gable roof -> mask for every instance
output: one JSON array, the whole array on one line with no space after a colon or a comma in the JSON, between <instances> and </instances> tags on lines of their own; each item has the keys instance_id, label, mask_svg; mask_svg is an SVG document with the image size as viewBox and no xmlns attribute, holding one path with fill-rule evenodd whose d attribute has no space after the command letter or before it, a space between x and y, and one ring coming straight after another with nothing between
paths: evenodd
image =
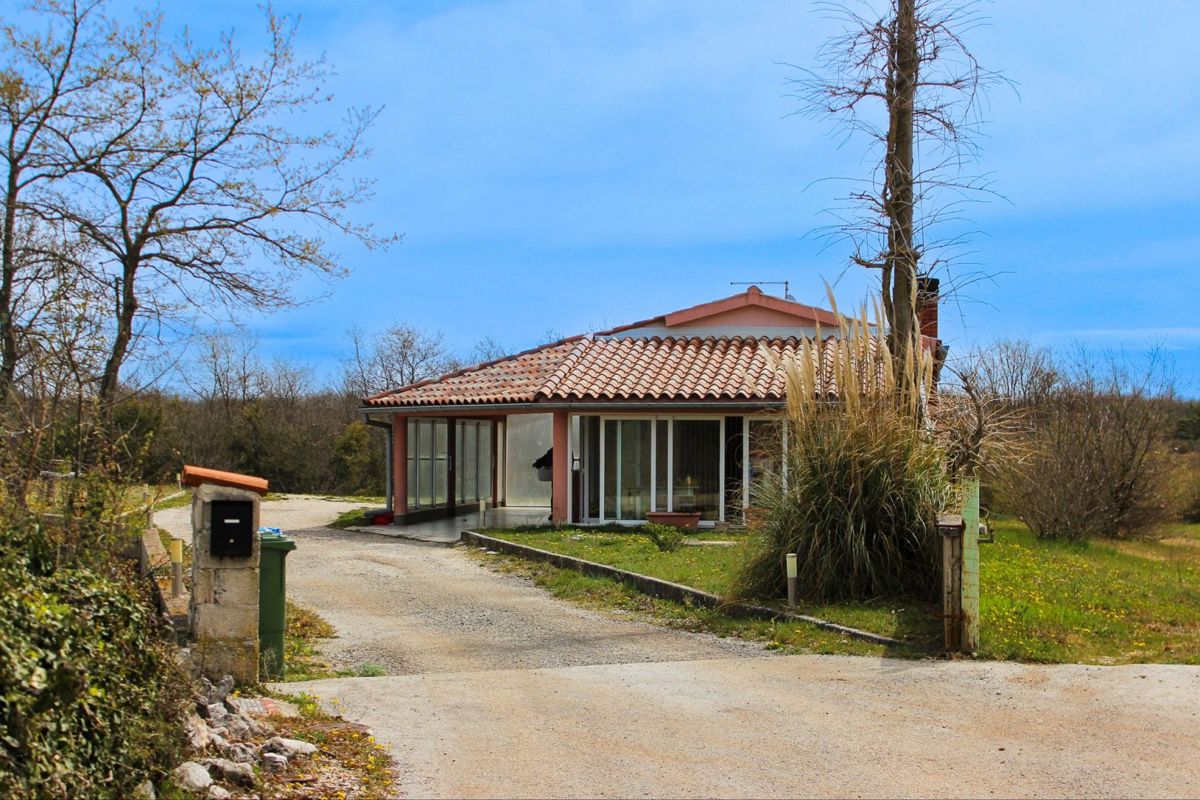
<instances>
[{"instance_id":1,"label":"gable roof","mask_svg":"<svg viewBox=\"0 0 1200 800\"><path fill-rule=\"evenodd\" d=\"M797 337L771 339L747 337L635 338L601 339L590 336L561 341L538 349L367 398L364 403L371 408L398 408L570 402L593 403L632 401L669 403L695 401L782 403L785 393L784 371L773 366L772 359L798 358L806 338ZM824 338L818 349L825 383L824 394L837 394L832 361L837 348L829 347L833 336Z\"/></svg>"},{"instance_id":2,"label":"gable roof","mask_svg":"<svg viewBox=\"0 0 1200 800\"><path fill-rule=\"evenodd\" d=\"M782 371L772 366L772 358L795 358L808 338L801 331L816 324L837 326L838 318L830 311L768 296L752 286L747 292L636 323L585 336L575 336L517 354L365 398L364 406L378 409L575 402L600 403L619 401L666 402L713 401L778 403L784 400L785 382ZM636 335L637 328L676 327L748 307L764 308L773 313L787 314L794 324L779 328L780 335L688 335L685 327L676 335ZM822 362L826 394L836 394L831 363L835 349L826 346L835 338L828 335L815 350Z\"/></svg>"},{"instance_id":3,"label":"gable roof","mask_svg":"<svg viewBox=\"0 0 1200 800\"><path fill-rule=\"evenodd\" d=\"M837 327L840 318L831 311L764 294L757 286L750 286L747 290L721 299L700 304L676 311L598 332L594 336L601 337L635 331L640 328L655 326L673 328L700 323L743 310L760 310L771 313L775 317L772 327L810 328L818 325Z\"/></svg>"}]
</instances>

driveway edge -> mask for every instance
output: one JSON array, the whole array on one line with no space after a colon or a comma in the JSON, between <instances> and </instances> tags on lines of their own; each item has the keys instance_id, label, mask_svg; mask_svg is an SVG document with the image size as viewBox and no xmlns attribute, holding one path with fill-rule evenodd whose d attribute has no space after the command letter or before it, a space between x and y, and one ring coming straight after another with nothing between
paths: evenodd
<instances>
[{"instance_id":1,"label":"driveway edge","mask_svg":"<svg viewBox=\"0 0 1200 800\"><path fill-rule=\"evenodd\" d=\"M871 643L892 646L906 646L912 643L843 625L812 616L742 602L725 600L718 596L695 588L621 569L608 565L544 550L489 536L470 530L463 530L461 536L462 542L534 560L544 561L562 568L573 569L589 576L611 578L627 584L647 595L680 602L687 602L739 616L772 620L781 619L801 622Z\"/></svg>"}]
</instances>

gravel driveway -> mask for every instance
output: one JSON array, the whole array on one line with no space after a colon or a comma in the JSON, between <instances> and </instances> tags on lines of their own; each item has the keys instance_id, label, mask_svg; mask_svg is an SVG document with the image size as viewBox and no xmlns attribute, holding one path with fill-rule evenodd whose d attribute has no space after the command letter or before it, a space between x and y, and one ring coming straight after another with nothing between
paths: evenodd
<instances>
[{"instance_id":1,"label":"gravel driveway","mask_svg":"<svg viewBox=\"0 0 1200 800\"><path fill-rule=\"evenodd\" d=\"M389 745L400 767L402 792L411 797L1013 797L1193 797L1200 794L1200 671L1180 666L1085 667L956 662L907 662L856 657L793 656L685 661L330 680L289 686L319 695L349 717L371 726L377 738Z\"/></svg>"},{"instance_id":2,"label":"gravel driveway","mask_svg":"<svg viewBox=\"0 0 1200 800\"><path fill-rule=\"evenodd\" d=\"M339 638L322 643L322 649L336 668L351 669L366 663L382 666L391 674L437 673L760 656L765 652L756 644L682 633L647 624L612 618L558 601L520 579L488 571L456 549L431 546L371 534L318 528L290 532L298 545L287 561L289 596L316 609L339 630Z\"/></svg>"},{"instance_id":3,"label":"gravel driveway","mask_svg":"<svg viewBox=\"0 0 1200 800\"><path fill-rule=\"evenodd\" d=\"M394 675L286 684L286 690L315 693L350 718L369 724L398 760L403 793L417 797L602 797L963 796L1200 796L1200 668L1173 666L1089 667L768 655L756 645L685 633L592 613L556 600L522 580L488 571L461 552L365 534L312 529L293 532L299 546L289 559L289 587L294 597L319 609L341 632L325 650L340 667L379 663Z\"/></svg>"},{"instance_id":4,"label":"gravel driveway","mask_svg":"<svg viewBox=\"0 0 1200 800\"><path fill-rule=\"evenodd\" d=\"M262 502L260 508L260 524L267 527L278 527L285 531L326 525L344 511L370 506L362 501L329 500L319 496L301 495L286 495L279 499ZM155 511L154 520L156 525L165 529L177 538L181 538L190 543L192 539L191 520L191 505Z\"/></svg>"}]
</instances>

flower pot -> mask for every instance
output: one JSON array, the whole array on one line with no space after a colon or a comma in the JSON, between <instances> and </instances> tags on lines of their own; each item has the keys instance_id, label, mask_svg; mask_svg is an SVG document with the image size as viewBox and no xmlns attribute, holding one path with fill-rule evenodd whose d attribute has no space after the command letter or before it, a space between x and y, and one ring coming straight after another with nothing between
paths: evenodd
<instances>
[{"instance_id":1,"label":"flower pot","mask_svg":"<svg viewBox=\"0 0 1200 800\"><path fill-rule=\"evenodd\" d=\"M552 468L548 467L544 467L542 468L537 468L536 472L538 481L543 482L552 482Z\"/></svg>"},{"instance_id":2,"label":"flower pot","mask_svg":"<svg viewBox=\"0 0 1200 800\"><path fill-rule=\"evenodd\" d=\"M667 512L648 512L646 516L648 521L661 524L669 525L680 528L691 529L697 528L701 517L701 512Z\"/></svg>"}]
</instances>

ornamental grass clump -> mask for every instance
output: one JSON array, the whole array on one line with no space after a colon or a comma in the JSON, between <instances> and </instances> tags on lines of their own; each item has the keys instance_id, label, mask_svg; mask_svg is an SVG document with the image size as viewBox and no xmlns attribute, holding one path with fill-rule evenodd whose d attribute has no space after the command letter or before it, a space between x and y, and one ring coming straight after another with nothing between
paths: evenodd
<instances>
[{"instance_id":1,"label":"ornamental grass clump","mask_svg":"<svg viewBox=\"0 0 1200 800\"><path fill-rule=\"evenodd\" d=\"M924 402L932 386L932 359L923 352L911 366L914 392L897 392L887 345L866 325L864 313L860 319L843 321L838 336L806 342L795 360L779 362L787 381L786 435L788 444L782 470L759 476L752 488L752 505L759 510L758 543L731 585L734 596L745 598L776 598L786 593L785 558L790 552L797 555L799 592L811 600L869 599L884 596L935 597L940 585L940 543L936 528L937 515L949 505L953 488L945 469L943 453L924 425Z\"/></svg>"}]
</instances>

